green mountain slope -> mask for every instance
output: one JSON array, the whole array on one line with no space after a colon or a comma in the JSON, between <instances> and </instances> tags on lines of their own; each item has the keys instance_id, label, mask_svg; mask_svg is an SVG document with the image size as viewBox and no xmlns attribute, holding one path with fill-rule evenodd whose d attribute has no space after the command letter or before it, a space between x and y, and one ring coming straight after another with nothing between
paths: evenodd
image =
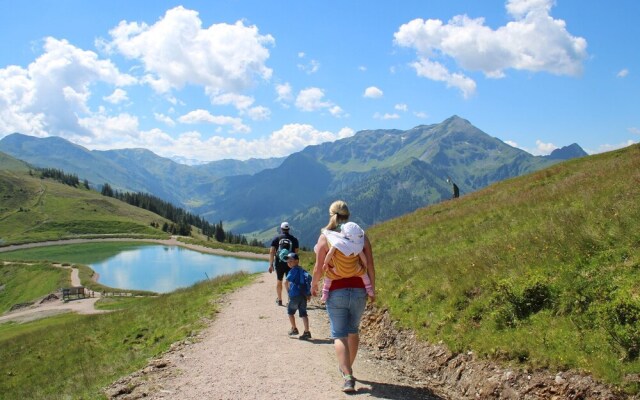
<instances>
[{"instance_id":1,"label":"green mountain slope","mask_svg":"<svg viewBox=\"0 0 640 400\"><path fill-rule=\"evenodd\" d=\"M239 232L254 232L263 239L267 239L259 229L278 226L283 219L293 223L294 234L300 237L302 245L311 246L317 233L317 221L323 218L317 211L326 209L333 200L342 199L348 202L364 227L452 197L447 178L452 178L464 195L501 180L535 171L561 161L561 155L555 158L537 157L508 145L486 134L462 118L454 116L438 124L419 126L406 131L394 130L378 130L362 131L351 137L333 142L308 147L290 157L277 168L260 172L251 176L227 178L214 182L219 190L203 196L212 199L197 208L196 212L214 221L223 220ZM253 196L249 196L251 188L262 188ZM244 213L245 209L252 209L250 214Z\"/></svg>"},{"instance_id":2,"label":"green mountain slope","mask_svg":"<svg viewBox=\"0 0 640 400\"><path fill-rule=\"evenodd\" d=\"M4 170L11 171L17 171L28 172L29 168L30 168L28 164L21 160L19 160L5 153L0 152L0 165Z\"/></svg>"},{"instance_id":3,"label":"green mountain slope","mask_svg":"<svg viewBox=\"0 0 640 400\"><path fill-rule=\"evenodd\" d=\"M318 237L319 229L327 223L327 208L336 198L347 199L350 208L354 213L354 221L365 227L403 215L427 204L432 204L451 196L451 188L446 182L446 177L429 164L413 158L381 170L374 174L355 174L351 176L343 175L339 188L334 188L331 195L317 198L307 210L292 215L289 221L295 229L295 233L302 243L313 245Z\"/></svg>"},{"instance_id":4,"label":"green mountain slope","mask_svg":"<svg viewBox=\"0 0 640 400\"><path fill-rule=\"evenodd\" d=\"M99 187L105 183L118 190L150 193L176 205L183 205L188 209L202 201L193 190L197 186L212 182L219 178L241 174L251 174L264 169L276 167L282 162L281 157L261 160L253 159L244 161L234 160L222 160L200 165L190 166L177 163L171 160L157 155L146 149L127 149L100 151L87 149L69 142L59 137L38 138L15 133L0 139L0 150L37 167L61 169L68 173L76 174L81 179L87 179L93 187Z\"/></svg>"},{"instance_id":5,"label":"green mountain slope","mask_svg":"<svg viewBox=\"0 0 640 400\"><path fill-rule=\"evenodd\" d=\"M587 155L577 144L564 148L549 157L534 156L490 136L456 115L440 123L420 126L407 130L367 130L334 142L310 146L284 159L236 161L225 160L201 166L181 165L143 149L90 151L59 138L35 138L18 134L10 135L0 140L0 150L40 167L58 168L87 180L95 187L107 182L115 189L149 193L204 217L213 224L221 221L235 232L242 234L253 234L266 241L282 220L297 220L294 230L303 238L302 245L312 245L306 240L317 233L313 215L339 197L357 207L360 222L366 227L381 221L449 198L451 193L447 178L451 178L465 195L501 180L535 171L566 159Z\"/></svg>"},{"instance_id":6,"label":"green mountain slope","mask_svg":"<svg viewBox=\"0 0 640 400\"><path fill-rule=\"evenodd\" d=\"M375 254L379 304L404 326L415 330L419 337L435 342L442 340L454 351L471 351L481 356L552 369L575 368L591 372L600 380L628 386L628 390L639 391L637 380L624 380L640 373L640 201L640 145L635 145L621 150L568 161L528 175L503 181L458 199L442 202L375 226L368 230Z\"/></svg>"},{"instance_id":7,"label":"green mountain slope","mask_svg":"<svg viewBox=\"0 0 640 400\"><path fill-rule=\"evenodd\" d=\"M72 238L101 236L152 237L167 237L159 228L154 228L152 224L161 228L165 222L170 222L155 214L102 195L94 191L75 188L51 180L37 178L24 171L10 171L4 161L0 158L0 245L4 245L36 241L54 240Z\"/></svg>"}]
</instances>

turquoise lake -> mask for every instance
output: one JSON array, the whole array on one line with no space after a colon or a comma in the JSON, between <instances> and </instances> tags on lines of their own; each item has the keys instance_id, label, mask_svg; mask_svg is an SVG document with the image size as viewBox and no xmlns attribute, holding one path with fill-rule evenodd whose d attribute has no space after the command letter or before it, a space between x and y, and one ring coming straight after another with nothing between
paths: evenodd
<instances>
[{"instance_id":1,"label":"turquoise lake","mask_svg":"<svg viewBox=\"0 0 640 400\"><path fill-rule=\"evenodd\" d=\"M146 290L161 293L166 293L182 287L187 287L197 282L207 279L211 279L221 275L230 274L241 271L251 273L268 271L268 262L264 260L255 260L206 254L177 246L150 245L132 249L127 249L108 259L88 265L99 275L98 282L109 287L133 290Z\"/></svg>"}]
</instances>

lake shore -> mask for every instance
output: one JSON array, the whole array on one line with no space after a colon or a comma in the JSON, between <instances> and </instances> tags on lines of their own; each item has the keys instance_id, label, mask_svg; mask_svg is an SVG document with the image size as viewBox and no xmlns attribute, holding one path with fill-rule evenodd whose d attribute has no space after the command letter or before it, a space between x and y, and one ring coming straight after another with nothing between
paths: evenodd
<instances>
[{"instance_id":1,"label":"lake shore","mask_svg":"<svg viewBox=\"0 0 640 400\"><path fill-rule=\"evenodd\" d=\"M53 241L38 242L0 247L0 252L6 252L23 249L46 246L72 244L95 242L142 242L155 243L170 246L178 246L205 253L223 256L264 260L268 260L270 255L248 252L237 252L220 249L209 248L209 247L181 242L177 236L173 236L169 239L149 239L127 238L103 238L81 239L69 239Z\"/></svg>"}]
</instances>

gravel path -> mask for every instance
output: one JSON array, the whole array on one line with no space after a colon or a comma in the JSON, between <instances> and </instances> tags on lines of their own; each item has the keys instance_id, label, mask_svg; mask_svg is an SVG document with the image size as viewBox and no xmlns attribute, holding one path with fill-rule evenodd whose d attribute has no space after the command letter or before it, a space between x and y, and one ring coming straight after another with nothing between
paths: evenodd
<instances>
[{"instance_id":1,"label":"gravel path","mask_svg":"<svg viewBox=\"0 0 640 400\"><path fill-rule=\"evenodd\" d=\"M108 392L111 399L237 399L322 400L343 399L351 397L385 399L436 399L429 390L402 380L391 367L384 365L381 361L371 360L364 349L359 354L354 367L354 373L358 380L356 394L348 395L341 392L342 380L338 372L333 343L329 336L329 328L325 308L314 298L309 308L311 340L305 341L287 335L289 325L286 308L275 304L275 274L263 273L254 283L231 294L224 300L221 311L211 323L193 342L179 345L160 359L152 361L147 368L117 382ZM299 330L302 322L296 317Z\"/></svg>"}]
</instances>

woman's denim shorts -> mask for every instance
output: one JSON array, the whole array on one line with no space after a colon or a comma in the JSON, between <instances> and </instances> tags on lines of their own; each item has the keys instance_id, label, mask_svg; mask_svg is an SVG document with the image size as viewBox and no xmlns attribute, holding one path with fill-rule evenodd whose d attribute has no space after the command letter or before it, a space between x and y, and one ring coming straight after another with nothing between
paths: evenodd
<instances>
[{"instance_id":1,"label":"woman's denim shorts","mask_svg":"<svg viewBox=\"0 0 640 400\"><path fill-rule=\"evenodd\" d=\"M347 337L350 334L358 334L361 317L364 311L367 299L367 295L364 288L346 288L329 291L329 296L326 303L326 307L329 317L331 329L331 337L335 339Z\"/></svg>"}]
</instances>

